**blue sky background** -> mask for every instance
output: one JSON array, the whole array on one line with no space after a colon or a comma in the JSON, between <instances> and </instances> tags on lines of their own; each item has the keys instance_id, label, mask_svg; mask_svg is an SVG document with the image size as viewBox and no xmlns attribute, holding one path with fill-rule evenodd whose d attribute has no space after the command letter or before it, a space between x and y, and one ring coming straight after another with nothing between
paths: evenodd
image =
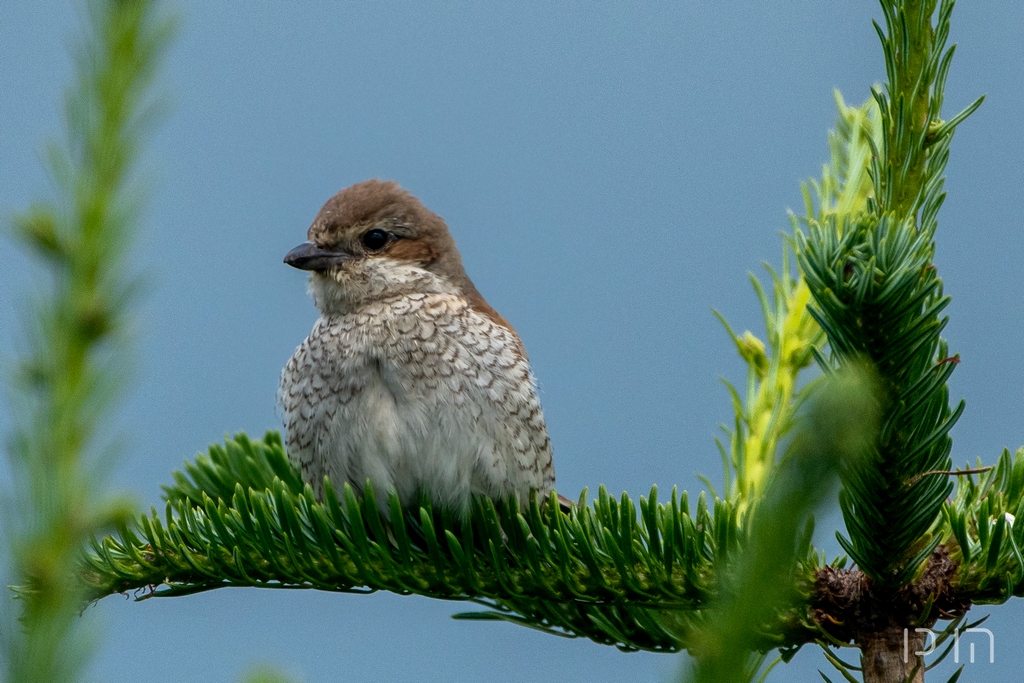
<instances>
[{"instance_id":1,"label":"blue sky background","mask_svg":"<svg viewBox=\"0 0 1024 683\"><path fill-rule=\"evenodd\" d=\"M736 328L760 331L758 307L746 274L778 261L787 208L800 209L799 181L819 174L834 113L832 88L858 103L884 75L880 48L870 24L876 5L843 1L616 3L317 3L306 1L179 3L184 25L163 73L174 107L144 157L154 187L134 260L155 286L138 314L138 372L117 424L131 444L111 478L151 505L174 468L227 433L278 428L274 399L280 369L316 319L302 274L281 264L325 200L340 188L371 176L398 180L448 221L477 287L519 330L530 352L555 449L559 490L573 498L583 486L645 494L651 486L701 489L696 472L722 481L713 436L731 412L719 376L742 382L742 365L710 309L720 310ZM678 656L623 653L582 640L565 640L508 625L455 622L447 617L464 606L419 598L234 589L141 604L109 597L83 617L104 635L91 672L97 681L233 681L253 662L272 662L301 681L670 680L683 662ZM954 460L995 459L1003 447L1024 444L1024 292L1020 203L1024 184L1024 3L962 2L954 14L952 38L960 44L947 87L947 116L985 92L986 104L960 130L953 145L936 259L952 302L946 336L963 360L951 382L953 398L966 397L968 410L954 431ZM6 218L48 190L39 157L43 139L60 131L60 98L69 74L67 46L78 20L68 4L49 0L0 6L0 211ZM975 663L964 680L1006 681L1020 678L1023 604L1015 602L995 611L996 664ZM0 242L0 353L13 352L15 301L32 285L33 271L8 242ZM815 681L824 658L810 648L770 679Z\"/></svg>"}]
</instances>

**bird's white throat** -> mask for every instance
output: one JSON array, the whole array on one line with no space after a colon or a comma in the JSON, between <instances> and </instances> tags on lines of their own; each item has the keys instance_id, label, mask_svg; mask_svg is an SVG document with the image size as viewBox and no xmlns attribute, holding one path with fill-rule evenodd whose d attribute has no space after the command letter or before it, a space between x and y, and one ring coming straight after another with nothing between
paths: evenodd
<instances>
[{"instance_id":1,"label":"bird's white throat","mask_svg":"<svg viewBox=\"0 0 1024 683\"><path fill-rule=\"evenodd\" d=\"M338 268L322 273L314 272L310 277L308 291L318 309L323 315L338 315L351 312L375 301L413 294L460 294L459 289L445 278L424 268L417 263L384 257L371 257L351 261Z\"/></svg>"}]
</instances>

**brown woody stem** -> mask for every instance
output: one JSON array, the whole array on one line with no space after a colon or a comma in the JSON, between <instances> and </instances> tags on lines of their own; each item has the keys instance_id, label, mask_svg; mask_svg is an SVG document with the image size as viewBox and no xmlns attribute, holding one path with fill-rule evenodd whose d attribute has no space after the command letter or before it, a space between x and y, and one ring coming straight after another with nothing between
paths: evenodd
<instances>
[{"instance_id":1,"label":"brown woody stem","mask_svg":"<svg viewBox=\"0 0 1024 683\"><path fill-rule=\"evenodd\" d=\"M924 651L924 635L912 629L903 629L896 627L891 627L882 631L866 634L857 643L862 649L861 660L864 683L924 683L924 668L923 657L915 653Z\"/></svg>"}]
</instances>

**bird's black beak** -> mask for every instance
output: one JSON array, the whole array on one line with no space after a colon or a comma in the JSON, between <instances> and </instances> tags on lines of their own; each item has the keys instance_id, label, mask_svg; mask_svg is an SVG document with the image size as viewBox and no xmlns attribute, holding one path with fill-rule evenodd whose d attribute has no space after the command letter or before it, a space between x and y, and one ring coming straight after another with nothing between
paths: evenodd
<instances>
[{"instance_id":1,"label":"bird's black beak","mask_svg":"<svg viewBox=\"0 0 1024 683\"><path fill-rule=\"evenodd\" d=\"M284 258L284 263L298 269L310 271L318 271L330 268L352 259L352 255L344 252L323 250L314 243L307 241L288 252Z\"/></svg>"}]
</instances>

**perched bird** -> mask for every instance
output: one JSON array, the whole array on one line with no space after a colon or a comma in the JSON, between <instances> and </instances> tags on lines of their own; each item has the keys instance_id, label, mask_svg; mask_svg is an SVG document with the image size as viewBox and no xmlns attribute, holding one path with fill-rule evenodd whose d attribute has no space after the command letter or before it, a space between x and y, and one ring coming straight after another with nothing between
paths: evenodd
<instances>
[{"instance_id":1,"label":"perched bird","mask_svg":"<svg viewBox=\"0 0 1024 683\"><path fill-rule=\"evenodd\" d=\"M307 339L299 346L283 371L278 396L283 413L288 455L320 497L325 474L338 489L346 480L359 490L370 479L383 509L389 492L395 491L404 505L416 504L422 494L435 504L465 513L473 493L500 499L516 494L523 505L533 490L546 495L555 483L550 442L525 350L514 328L484 300L465 272L461 258L444 220L395 183L371 179L341 190L324 205L308 230L308 240L285 255L285 264L311 272L308 288L320 315Z\"/></svg>"}]
</instances>

